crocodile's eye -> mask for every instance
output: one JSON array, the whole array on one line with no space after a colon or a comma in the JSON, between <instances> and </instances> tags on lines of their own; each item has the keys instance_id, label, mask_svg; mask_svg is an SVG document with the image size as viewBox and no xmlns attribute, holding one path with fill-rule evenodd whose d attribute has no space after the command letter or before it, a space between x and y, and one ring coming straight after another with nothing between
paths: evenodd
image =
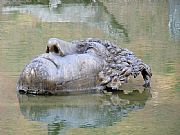
<instances>
[{"instance_id":1,"label":"crocodile's eye","mask_svg":"<svg viewBox=\"0 0 180 135\"><path fill-rule=\"evenodd\" d=\"M58 49L57 45L52 45L49 50L50 52L59 53L59 49Z\"/></svg>"}]
</instances>

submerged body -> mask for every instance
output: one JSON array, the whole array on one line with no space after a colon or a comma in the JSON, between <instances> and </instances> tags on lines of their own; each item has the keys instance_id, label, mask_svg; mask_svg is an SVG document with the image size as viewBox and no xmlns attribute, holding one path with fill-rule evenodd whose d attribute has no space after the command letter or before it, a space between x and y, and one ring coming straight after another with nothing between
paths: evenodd
<instances>
[{"instance_id":1,"label":"submerged body","mask_svg":"<svg viewBox=\"0 0 180 135\"><path fill-rule=\"evenodd\" d=\"M103 89L109 88L113 90L117 90L120 89L122 84L127 82L130 75L135 77L141 73L143 77L145 82L144 86L149 87L150 85L151 71L149 66L145 64L139 59L135 57L133 53L127 49L120 48L107 41L103 41L96 39L89 39L81 41L68 42L55 38L51 38L48 42L46 53L36 57L30 63L26 65L20 76L17 86L17 89L21 92L35 94L57 94L73 92L86 92L90 90Z\"/></svg>"}]
</instances>

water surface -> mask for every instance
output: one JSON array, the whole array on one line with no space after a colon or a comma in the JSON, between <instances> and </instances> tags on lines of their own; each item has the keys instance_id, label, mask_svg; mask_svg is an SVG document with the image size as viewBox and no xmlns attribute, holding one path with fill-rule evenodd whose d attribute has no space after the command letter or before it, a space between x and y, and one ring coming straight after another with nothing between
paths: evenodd
<instances>
[{"instance_id":1,"label":"water surface","mask_svg":"<svg viewBox=\"0 0 180 135\"><path fill-rule=\"evenodd\" d=\"M137 0L133 1L105 0L67 0L55 0L23 1L4 1L0 6L0 102L0 134L18 135L31 134L50 134L54 135L61 134L99 134L130 135L128 134L139 135L143 134L151 135L167 135L171 134L176 135L180 135L180 60L180 2L177 0L166 1L162 0L156 1ZM131 82L125 88L125 90L137 90L129 94L125 94L122 92L118 92L111 95L93 94L48 97L36 96L17 95L16 90L16 83L19 75L26 63L32 58L37 55L45 52L47 42L50 37L57 37L69 41L91 37L95 37L103 39L107 39L117 44L121 47L127 48L131 50L146 63L150 65L153 73L152 82L151 95L147 91L143 91L141 79Z\"/></svg>"}]
</instances>

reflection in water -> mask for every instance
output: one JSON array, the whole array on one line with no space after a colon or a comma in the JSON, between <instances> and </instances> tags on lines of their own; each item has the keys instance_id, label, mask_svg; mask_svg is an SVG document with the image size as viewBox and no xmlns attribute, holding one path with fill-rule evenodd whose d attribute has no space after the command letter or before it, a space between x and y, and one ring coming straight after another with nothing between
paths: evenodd
<instances>
[{"instance_id":1,"label":"reflection in water","mask_svg":"<svg viewBox=\"0 0 180 135\"><path fill-rule=\"evenodd\" d=\"M50 3L49 0L2 0L2 4L5 6L18 6L22 4L49 4Z\"/></svg>"},{"instance_id":2,"label":"reflection in water","mask_svg":"<svg viewBox=\"0 0 180 135\"><path fill-rule=\"evenodd\" d=\"M180 1L178 0L169 0L169 30L172 36L173 37L177 40L178 39L180 39Z\"/></svg>"},{"instance_id":3,"label":"reflection in water","mask_svg":"<svg viewBox=\"0 0 180 135\"><path fill-rule=\"evenodd\" d=\"M2 9L3 13L10 13L14 12L27 13L37 16L44 22L63 22L80 23L84 23L92 27L94 27L100 29L111 36L115 38L122 38L122 40L128 41L128 35L127 31L123 25L116 21L115 17L111 14L110 14L106 8L103 4L103 3L97 1L95 2L88 0L77 1L71 0L66 1L64 0L61 1L57 0L50 0L49 3L50 6L46 5L30 5L12 6L6 6Z\"/></svg>"},{"instance_id":4,"label":"reflection in water","mask_svg":"<svg viewBox=\"0 0 180 135\"><path fill-rule=\"evenodd\" d=\"M61 4L61 0L49 0L49 3L50 7L55 8L57 8L59 4L60 5Z\"/></svg>"},{"instance_id":5,"label":"reflection in water","mask_svg":"<svg viewBox=\"0 0 180 135\"><path fill-rule=\"evenodd\" d=\"M38 121L48 123L48 128L49 132L54 132L61 133L70 128L74 128L79 127L83 128L90 127L104 127L113 125L113 123L120 121L122 117L126 116L128 112L139 109L144 108L145 103L149 96L149 92L143 90L143 93L139 93L139 91L135 91L128 95L119 92L115 94L106 95L98 94L73 95L69 96L50 96L46 97L42 96L36 96L18 95L20 105L20 109L23 115L28 119L34 121Z\"/></svg>"}]
</instances>

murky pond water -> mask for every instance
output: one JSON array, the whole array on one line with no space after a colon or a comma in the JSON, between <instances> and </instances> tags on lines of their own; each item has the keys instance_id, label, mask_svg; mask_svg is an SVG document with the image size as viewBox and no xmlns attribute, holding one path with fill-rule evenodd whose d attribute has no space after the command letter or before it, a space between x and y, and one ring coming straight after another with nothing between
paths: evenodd
<instances>
[{"instance_id":1,"label":"murky pond water","mask_svg":"<svg viewBox=\"0 0 180 135\"><path fill-rule=\"evenodd\" d=\"M171 0L167 1L161 0L156 1L138 0L126 0L122 1L118 0L51 0L29 0L25 1L15 0L2 0L0 7L0 134L4 135L45 134L55 135L60 134L88 134L127 135L131 134L136 135L151 135L179 135L180 133L180 40L180 2L177 0ZM135 82L136 88L131 83L124 89L137 89L129 94L124 94L123 92L119 92L107 95L97 94L90 94L63 96L35 96L17 95L16 90L16 83L19 75L25 64L34 56L45 52L47 42L50 37L57 37L68 41L90 37L95 37L112 41L120 46L131 50L146 63L150 65L153 73L152 82L151 94L139 87L143 83L138 80Z\"/></svg>"}]
</instances>

